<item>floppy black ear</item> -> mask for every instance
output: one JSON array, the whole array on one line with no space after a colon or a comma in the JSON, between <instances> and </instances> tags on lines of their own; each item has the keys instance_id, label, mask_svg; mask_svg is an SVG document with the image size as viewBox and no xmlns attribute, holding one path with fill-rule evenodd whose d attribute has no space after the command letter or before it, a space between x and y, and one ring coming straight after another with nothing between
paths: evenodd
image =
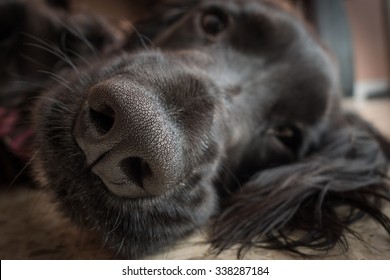
<instances>
[{"instance_id":1,"label":"floppy black ear","mask_svg":"<svg viewBox=\"0 0 390 280\"><path fill-rule=\"evenodd\" d=\"M348 245L344 241L344 232L353 232L347 226L366 215L375 219L390 233L390 219L381 210L382 203L390 201L389 182L386 176L389 164L389 142L372 127L355 115L344 114L344 124L337 128L330 128L324 133L319 147L297 162L260 171L226 201L220 214L216 219L215 226L211 236L211 241L217 252L230 247L235 244L240 244L239 256L251 247L258 247L287 250L301 254L311 254L315 252L302 250L304 247L314 250L329 250L339 243L345 251Z\"/></svg>"}]
</instances>

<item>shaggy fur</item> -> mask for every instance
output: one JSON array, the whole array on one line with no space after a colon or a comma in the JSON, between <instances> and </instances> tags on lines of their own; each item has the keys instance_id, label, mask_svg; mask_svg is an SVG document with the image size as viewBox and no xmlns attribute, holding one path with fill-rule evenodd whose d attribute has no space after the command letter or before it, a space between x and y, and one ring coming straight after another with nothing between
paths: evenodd
<instances>
[{"instance_id":1,"label":"shaggy fur","mask_svg":"<svg viewBox=\"0 0 390 280\"><path fill-rule=\"evenodd\" d=\"M239 244L239 256L249 248L260 247L288 250L299 254L314 253L303 248L326 251L338 244L344 245L344 232L350 232L349 225L366 215L377 220L390 234L390 219L381 212L382 203L389 201L387 174L390 152L390 144L375 129L355 115L344 113L339 106L339 87L332 60L298 18L273 1L258 0L172 1L151 1L151 17L137 23L135 30L121 51L101 52L98 44L96 55L87 52L80 46L75 47L76 58L54 45L59 61L69 64L51 70L57 82L40 91L33 112L33 130L35 134L36 151L33 157L33 175L40 184L54 192L62 210L77 223L100 233L108 246L127 258L141 258L167 247L195 230L210 224L210 242L216 253ZM95 47L96 43L83 32L75 37ZM40 49L47 41L38 41ZM111 37L108 32L102 34L103 38ZM46 59L41 53L36 59Z\"/></svg>"}]
</instances>

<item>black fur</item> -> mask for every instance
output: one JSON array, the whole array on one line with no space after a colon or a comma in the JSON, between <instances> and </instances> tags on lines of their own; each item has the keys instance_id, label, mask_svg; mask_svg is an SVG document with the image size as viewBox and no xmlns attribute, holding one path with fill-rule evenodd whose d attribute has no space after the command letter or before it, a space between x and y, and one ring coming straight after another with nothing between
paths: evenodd
<instances>
[{"instance_id":1,"label":"black fur","mask_svg":"<svg viewBox=\"0 0 390 280\"><path fill-rule=\"evenodd\" d=\"M151 17L135 25L137 31L131 36L123 53L113 52L96 57L81 53L88 61L78 60L77 65L56 73L61 81L40 93L41 97L35 104L33 116L36 147L33 163L33 174L39 183L54 192L62 210L76 222L99 232L109 246L126 258L140 258L164 248L197 229L211 223L210 241L215 251L219 252L236 244L240 245L239 255L252 247L283 249L302 254L308 253L303 248L326 250L344 242L344 233L350 231L348 226L366 214L377 220L390 234L390 219L381 212L382 203L389 201L387 173L390 145L376 130L356 116L343 112L339 105L339 87L332 64L328 55L297 18L272 1L252 0L210 1L151 1ZM153 192L136 198L115 195L104 182L104 176L95 169L103 163L111 167L110 155L120 156L134 151L132 144L105 143L104 137L114 130L116 139L124 133L139 139L157 136L143 121L117 127L121 119L93 104L90 97L103 88L105 93L111 85L122 86L132 100L127 107L139 101L138 93L143 92L159 116L148 120L164 119L164 123L156 129L170 141L151 147L141 141L139 149L146 152L153 174L166 165L169 171L174 171L176 185L168 184L155 196L156 186L152 185ZM91 138L90 123L100 129L102 140L90 149L82 137ZM168 162L150 157L150 153L159 153L173 155ZM123 110L137 113L138 107ZM134 164L127 164L124 171L133 168ZM123 174L108 170L108 174ZM112 102L102 96L104 103Z\"/></svg>"}]
</instances>

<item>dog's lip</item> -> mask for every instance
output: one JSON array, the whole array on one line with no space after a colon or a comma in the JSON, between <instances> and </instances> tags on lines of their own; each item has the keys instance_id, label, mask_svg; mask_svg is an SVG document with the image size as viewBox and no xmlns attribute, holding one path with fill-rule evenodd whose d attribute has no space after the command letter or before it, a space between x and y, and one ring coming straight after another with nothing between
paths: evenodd
<instances>
[{"instance_id":1,"label":"dog's lip","mask_svg":"<svg viewBox=\"0 0 390 280\"><path fill-rule=\"evenodd\" d=\"M98 173L96 168L99 169L99 165L102 159L107 156L108 153L104 153L97 158L90 166L90 172L96 176L101 180L103 187L107 189L108 192L117 197L133 199L153 196L140 186L137 186L124 178L119 178L113 177L106 173L100 174ZM125 188L129 186L131 188ZM131 189L131 192L128 191Z\"/></svg>"},{"instance_id":2,"label":"dog's lip","mask_svg":"<svg viewBox=\"0 0 390 280\"><path fill-rule=\"evenodd\" d=\"M102 182L103 186L113 195L120 198L131 199L141 199L158 197L160 195L154 195L148 192L141 186L137 186L136 190L137 190L137 197L130 197L126 195L126 192L123 192L123 188L132 184L126 180L118 180L111 178L103 178L97 174L92 170L91 170L93 174L99 178ZM196 177L201 170L199 168L195 168L189 172L179 181L170 189L172 189L185 187L191 179L191 178ZM109 184L110 188L106 185Z\"/></svg>"},{"instance_id":3,"label":"dog's lip","mask_svg":"<svg viewBox=\"0 0 390 280\"><path fill-rule=\"evenodd\" d=\"M132 199L137 199L149 197L153 197L155 196L151 194L141 187L140 186L136 186L130 182L122 181L117 181L102 177L96 174L94 174L100 178L104 186L109 192L117 197L121 198Z\"/></svg>"},{"instance_id":4,"label":"dog's lip","mask_svg":"<svg viewBox=\"0 0 390 280\"><path fill-rule=\"evenodd\" d=\"M112 180L108 179L107 181L114 185L121 186L127 185L126 184L126 182L125 181L121 182L116 182Z\"/></svg>"},{"instance_id":5,"label":"dog's lip","mask_svg":"<svg viewBox=\"0 0 390 280\"><path fill-rule=\"evenodd\" d=\"M101 180L103 188L105 188L113 195L120 198L131 199L138 199L151 198L161 196L160 194L154 194L145 189L142 184L135 183L134 181L127 179L129 178L121 177L123 173L113 174L111 172L118 169L108 168L101 165L101 161L110 153L107 152L98 157L98 159L90 165L90 172ZM182 186L186 185L189 176L184 176L181 180L171 186L171 189ZM190 171L190 176L192 173Z\"/></svg>"}]
</instances>

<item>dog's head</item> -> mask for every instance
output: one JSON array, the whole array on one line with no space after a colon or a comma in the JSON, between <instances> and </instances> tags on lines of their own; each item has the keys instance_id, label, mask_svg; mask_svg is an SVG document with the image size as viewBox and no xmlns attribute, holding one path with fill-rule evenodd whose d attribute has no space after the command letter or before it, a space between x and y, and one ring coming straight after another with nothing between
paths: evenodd
<instances>
[{"instance_id":1,"label":"dog's head","mask_svg":"<svg viewBox=\"0 0 390 280\"><path fill-rule=\"evenodd\" d=\"M378 206L364 192L378 193L386 187L381 174L386 171L387 163L383 151L386 141L376 141L377 133L359 119L341 113L338 104L338 87L332 64L327 54L298 19L271 1L189 1L183 6L173 1L162 1L165 5L161 14L138 25L135 40L145 47L122 55L108 56L88 63L93 67L80 65L60 78L61 83L48 89L34 107L37 152L33 163L37 181L53 190L64 211L76 221L102 233L108 243L125 256L135 258L154 252L201 227L215 215L215 231L211 239L217 248L222 249L237 243L248 245L270 244L275 247L293 250L302 245L325 247L333 245L341 235L343 227L355 218L355 212L348 216L339 215L334 208L343 203L368 211L375 217L379 217ZM309 230L309 234L295 241L284 235L295 228ZM146 34L153 45L147 48Z\"/></svg>"}]
</instances>

